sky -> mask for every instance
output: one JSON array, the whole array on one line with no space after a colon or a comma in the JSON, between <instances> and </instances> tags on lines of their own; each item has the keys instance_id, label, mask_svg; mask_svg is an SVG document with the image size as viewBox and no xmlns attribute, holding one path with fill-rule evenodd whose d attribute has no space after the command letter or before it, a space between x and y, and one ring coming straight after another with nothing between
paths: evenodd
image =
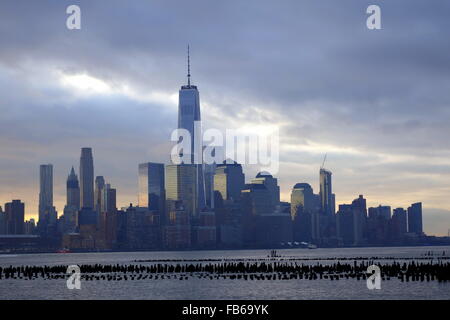
<instances>
[{"instance_id":1,"label":"sky","mask_svg":"<svg viewBox=\"0 0 450 320\"><path fill-rule=\"evenodd\" d=\"M333 187L338 204L348 203L363 193L369 206L386 205L406 207L415 202L423 202L425 233L445 236L450 228L450 38L450 3L444 0L426 1L275 0L105 1L20 1L2 0L0 6L0 206L13 199L22 199L26 204L27 219L37 215L40 164L51 163L54 167L54 200L57 210L62 213L65 201L65 183L72 164L78 172L81 147L93 147L95 175L101 175L118 190L118 207L137 203L137 170L139 162L168 162L171 148L170 134L177 124L178 89L186 82L186 46L190 44L192 82L200 89L203 127L220 129L248 127L263 132L277 126L280 133L280 168L278 175L282 200L289 201L291 188L298 182L309 182L318 193L319 169L327 153L326 167L333 172ZM81 7L81 30L66 29L66 8L73 3ZM381 7L381 30L368 30L366 9L372 3ZM245 171L247 182L258 172L251 166Z\"/></svg>"}]
</instances>

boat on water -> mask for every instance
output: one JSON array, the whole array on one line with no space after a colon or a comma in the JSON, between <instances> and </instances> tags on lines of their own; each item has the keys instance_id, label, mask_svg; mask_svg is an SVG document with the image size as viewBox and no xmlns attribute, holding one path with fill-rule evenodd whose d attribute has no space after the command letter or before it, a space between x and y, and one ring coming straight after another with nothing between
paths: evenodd
<instances>
[{"instance_id":1,"label":"boat on water","mask_svg":"<svg viewBox=\"0 0 450 320\"><path fill-rule=\"evenodd\" d=\"M72 251L68 250L70 249L64 248L56 251L58 252L56 253L69 253Z\"/></svg>"}]
</instances>

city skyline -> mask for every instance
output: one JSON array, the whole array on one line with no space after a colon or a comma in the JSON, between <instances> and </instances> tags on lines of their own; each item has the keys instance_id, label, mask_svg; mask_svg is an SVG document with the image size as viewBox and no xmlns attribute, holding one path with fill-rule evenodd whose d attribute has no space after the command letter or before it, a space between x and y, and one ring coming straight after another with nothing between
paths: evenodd
<instances>
[{"instance_id":1,"label":"city skyline","mask_svg":"<svg viewBox=\"0 0 450 320\"><path fill-rule=\"evenodd\" d=\"M77 172L80 147L93 147L95 176L104 176L117 190L119 207L138 202L137 164L148 162L169 163L170 131L176 127L177 89L185 80L185 46L190 41L193 54L193 77L202 94L202 118L208 126L222 128L234 123L262 128L275 124L282 128L280 174L276 175L280 182L282 200L289 201L291 189L297 183L306 182L319 191L318 172L324 154L329 153L327 166L333 173L333 189L336 194L336 204L349 203L362 193L370 206L387 205L406 208L417 200L424 203L424 229L429 234L447 235L450 219L448 143L443 137L448 136L448 113L444 107L449 101L442 91L449 78L444 66L437 67L431 62L442 58L437 50L446 44L433 42L444 36L440 28L434 28L448 23L438 11L445 12L443 3L434 7L435 25L418 14L423 5L415 3L409 17L430 26L426 33L409 30L399 8L386 7L397 22L386 21L390 34L383 33L368 40L368 34L348 29L356 24L357 9L340 8L327 20L319 5L297 6L299 18L285 13L285 17L292 28L299 30L299 44L290 44L288 38L294 35L291 28L279 28L271 47L257 41L252 48L242 45L246 33L238 37L239 46L232 45L233 35L240 28L252 35L273 8L258 8L258 17L248 25L237 15L225 12L225 16L236 22L220 41L202 30L197 33L173 30L175 38L170 41L147 31L158 27L158 23L145 15L153 10L142 4L143 14L134 13L137 20L147 25L144 31L127 22L119 28L110 21L101 19L94 24L87 14L79 33L72 34L58 26L57 12L64 11L63 5L29 5L46 23L30 31L30 37L50 43L52 34L57 40L66 39L72 43L51 54L44 46L30 47L27 41L10 37L4 40L4 52L0 53L0 76L7 105L2 103L1 108L9 116L0 121L2 148L0 175L0 205L17 198L25 202L27 218L38 216L39 164L53 164L53 204L61 216L65 203L65 183L72 164ZM130 44L111 35L120 31L122 35L138 31L136 36L150 41L135 46L135 58L142 67L138 71L130 60L122 60L128 53L119 49L122 43L129 49ZM19 10L2 3L2 17L15 33L27 27L28 13L17 13L17 23L4 16L8 10ZM416 66L423 78L408 80L393 78L384 63L397 71ZM333 34L345 43L323 43L318 36L311 38L306 31L311 28L319 35L333 25ZM403 49L404 43L394 44L407 32L414 33L412 47L421 45L421 56ZM195 16L193 9L180 4L173 14L184 22L183 9ZM26 65L30 55L40 58L47 56L40 65ZM254 178L258 170L244 167L247 182ZM109 10L97 4L87 5L82 9L96 11ZM90 34L111 40L89 44ZM202 6L214 17L214 11L205 2L196 2L194 7ZM203 21L189 20L199 30L204 23L213 21L210 17ZM116 51L98 64L98 55L106 54L112 47ZM306 18L302 9L308 9L318 22ZM244 13L258 7L251 3L243 6ZM384 52L381 61L378 55L389 44L394 50ZM343 70L352 70L355 78L347 79ZM24 74L16 64L20 62L29 67ZM267 53L250 62L253 52ZM376 80L360 81L374 74L377 69ZM348 35L355 42L346 50ZM433 49L423 50L424 40ZM405 57L401 63L396 56L401 52ZM159 14L169 7L161 3ZM24 92L23 97L15 97L14 92ZM221 42L217 49L209 48ZM277 67L270 72L268 65ZM26 114L31 107L32 116Z\"/></svg>"}]
</instances>

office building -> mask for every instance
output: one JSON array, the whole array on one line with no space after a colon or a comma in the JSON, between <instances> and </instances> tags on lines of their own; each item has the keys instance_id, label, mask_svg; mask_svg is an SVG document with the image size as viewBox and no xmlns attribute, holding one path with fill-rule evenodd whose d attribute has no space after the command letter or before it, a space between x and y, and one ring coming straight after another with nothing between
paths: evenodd
<instances>
[{"instance_id":1,"label":"office building","mask_svg":"<svg viewBox=\"0 0 450 320\"><path fill-rule=\"evenodd\" d=\"M139 192L138 199L139 207L147 208L150 210L156 211L161 217L165 216L165 173L164 164L147 162L149 163L145 163L139 164L138 170L139 180Z\"/></svg>"},{"instance_id":2,"label":"office building","mask_svg":"<svg viewBox=\"0 0 450 320\"><path fill-rule=\"evenodd\" d=\"M408 221L408 232L410 233L414 233L418 235L422 235L423 234L422 213L422 203L413 203L408 209L408 215L407 213Z\"/></svg>"},{"instance_id":3,"label":"office building","mask_svg":"<svg viewBox=\"0 0 450 320\"><path fill-rule=\"evenodd\" d=\"M80 180L80 200L82 208L88 208L95 209L94 202L94 168L92 152L92 148L82 148L81 152L80 163L80 174L79 172Z\"/></svg>"}]
</instances>

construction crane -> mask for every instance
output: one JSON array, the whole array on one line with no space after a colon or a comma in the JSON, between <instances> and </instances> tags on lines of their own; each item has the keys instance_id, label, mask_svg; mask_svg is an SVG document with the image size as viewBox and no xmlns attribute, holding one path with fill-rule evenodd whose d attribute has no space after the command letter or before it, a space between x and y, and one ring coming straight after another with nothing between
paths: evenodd
<instances>
[{"instance_id":1,"label":"construction crane","mask_svg":"<svg viewBox=\"0 0 450 320\"><path fill-rule=\"evenodd\" d=\"M327 152L324 157L324 159L322 164L321 169L324 169L324 167L327 157Z\"/></svg>"}]
</instances>

